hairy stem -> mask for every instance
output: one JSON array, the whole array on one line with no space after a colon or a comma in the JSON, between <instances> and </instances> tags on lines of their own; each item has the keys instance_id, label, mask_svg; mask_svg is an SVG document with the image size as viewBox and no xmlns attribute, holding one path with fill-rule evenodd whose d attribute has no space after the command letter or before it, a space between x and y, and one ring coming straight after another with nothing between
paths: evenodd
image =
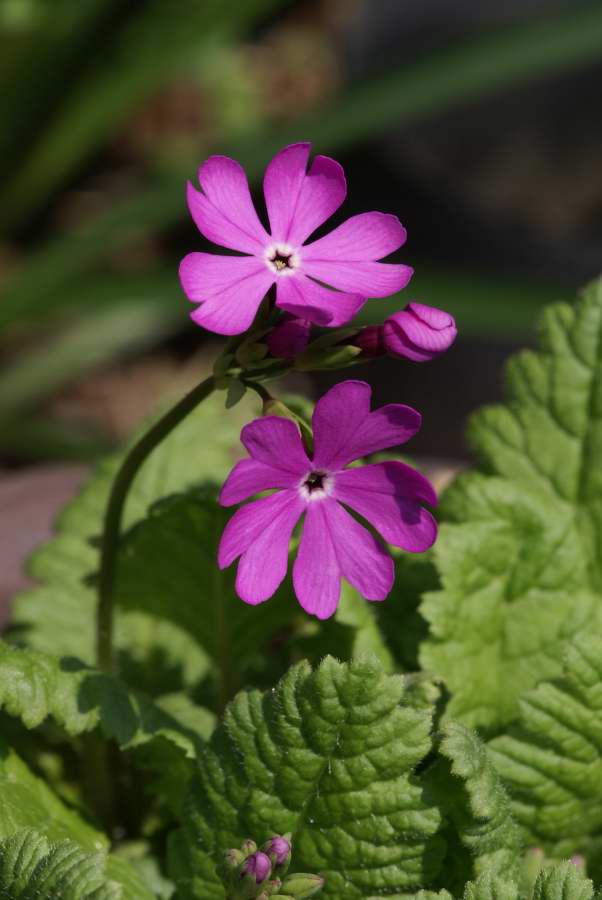
<instances>
[{"instance_id":1,"label":"hairy stem","mask_svg":"<svg viewBox=\"0 0 602 900\"><path fill-rule=\"evenodd\" d=\"M160 419L134 444L121 465L114 480L105 513L101 545L96 633L97 665L103 671L112 672L114 664L113 641L114 591L117 556L123 513L129 490L141 466L156 446L191 412L215 390L215 381L212 375L198 385L186 395Z\"/></svg>"}]
</instances>

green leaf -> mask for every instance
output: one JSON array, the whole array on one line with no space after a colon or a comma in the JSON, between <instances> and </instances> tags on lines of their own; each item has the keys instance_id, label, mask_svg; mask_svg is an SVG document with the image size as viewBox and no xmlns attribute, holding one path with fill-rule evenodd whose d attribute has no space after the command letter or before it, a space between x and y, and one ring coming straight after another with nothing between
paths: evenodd
<instances>
[{"instance_id":1,"label":"green leaf","mask_svg":"<svg viewBox=\"0 0 602 900\"><path fill-rule=\"evenodd\" d=\"M589 858L596 876L601 874L602 832L602 808L599 801L602 790L602 638L588 634L577 639L566 654L566 670L562 679L543 683L525 694L520 703L520 722L507 734L497 738L489 744L493 760L510 791L514 815L523 827L528 842L543 847L553 857L565 857L577 852Z\"/></svg>"},{"instance_id":2,"label":"green leaf","mask_svg":"<svg viewBox=\"0 0 602 900\"><path fill-rule=\"evenodd\" d=\"M518 886L513 882L507 880L495 873L485 872L474 882L469 882L466 886L462 900L519 900L519 893Z\"/></svg>"},{"instance_id":3,"label":"green leaf","mask_svg":"<svg viewBox=\"0 0 602 900\"><path fill-rule=\"evenodd\" d=\"M591 881L580 871L578 867L569 862L565 862L548 869L543 869L536 881L532 900L591 900L593 893L593 886Z\"/></svg>"},{"instance_id":4,"label":"green leaf","mask_svg":"<svg viewBox=\"0 0 602 900\"><path fill-rule=\"evenodd\" d=\"M89 668L74 658L61 658L28 649L17 649L0 642L0 707L11 715L20 719L27 728L35 728L48 718L52 719L71 736L82 734L100 726L105 737L114 739L122 748L136 747L156 737L167 738L187 756L193 757L201 743L195 729L181 724L177 718L147 698L130 691L118 679Z\"/></svg>"},{"instance_id":5,"label":"green leaf","mask_svg":"<svg viewBox=\"0 0 602 900\"><path fill-rule=\"evenodd\" d=\"M161 501L151 508L148 517L134 528L124 541L118 573L116 596L117 604L128 610L144 610L156 617L173 623L190 635L215 663L217 704L221 709L242 685L247 666L260 652L267 639L299 612L285 585L271 601L254 608L246 604L235 593L236 566L221 572L217 565L217 547L224 528L233 511L219 507L216 487L206 486Z\"/></svg>"},{"instance_id":6,"label":"green leaf","mask_svg":"<svg viewBox=\"0 0 602 900\"><path fill-rule=\"evenodd\" d=\"M491 760L487 748L476 734L459 723L451 721L444 725L439 753L451 763L451 775L459 779L451 786L448 779L443 782L442 804L452 822L455 833L473 857L473 875L477 876L486 871L492 874L499 874L511 879L518 875L522 849L522 835L511 813L510 802Z\"/></svg>"},{"instance_id":7,"label":"green leaf","mask_svg":"<svg viewBox=\"0 0 602 900\"><path fill-rule=\"evenodd\" d=\"M251 837L260 843L275 833L293 832L293 871L319 871L327 880L322 896L341 900L410 891L429 884L437 874L444 848L437 833L441 817L412 773L430 749L431 714L402 705L405 678L385 675L375 660L358 660L343 665L328 657L313 673L306 662L293 667L271 692L241 692L227 708L224 720L199 759L199 768L187 805L184 829L172 842L171 867L181 900L213 900L224 895L215 871L215 855Z\"/></svg>"},{"instance_id":8,"label":"green leaf","mask_svg":"<svg viewBox=\"0 0 602 900\"><path fill-rule=\"evenodd\" d=\"M114 857L108 857L105 852L86 852L75 842L67 840L52 844L44 835L33 829L23 829L0 842L0 897L10 900L87 900L154 900L154 896L146 887L134 869L124 860Z\"/></svg>"},{"instance_id":9,"label":"green leaf","mask_svg":"<svg viewBox=\"0 0 602 900\"><path fill-rule=\"evenodd\" d=\"M542 870L536 880L531 900L591 900L593 893L593 885L576 866L569 862L564 862ZM523 895L516 883L492 871L487 870L477 880L466 885L463 900L519 900Z\"/></svg>"},{"instance_id":10,"label":"green leaf","mask_svg":"<svg viewBox=\"0 0 602 900\"><path fill-rule=\"evenodd\" d=\"M422 666L443 676L452 694L448 715L493 733L516 716L518 696L527 688L560 674L562 654L567 642L581 630L601 628L602 542L602 281L591 284L577 306L558 305L550 307L543 317L541 351L519 353L508 366L505 405L486 409L475 416L470 433L482 470L461 475L449 491L443 506L444 524L434 554L442 585L441 590L427 595L421 610L431 626L430 638L421 647Z\"/></svg>"},{"instance_id":11,"label":"green leaf","mask_svg":"<svg viewBox=\"0 0 602 900\"><path fill-rule=\"evenodd\" d=\"M23 828L30 827L35 828L52 842L67 839L75 841L85 850L95 851L108 847L108 841L105 836L89 825L73 810L67 807L40 778L34 775L17 754L2 741L0 741L0 839L6 838Z\"/></svg>"},{"instance_id":12,"label":"green leaf","mask_svg":"<svg viewBox=\"0 0 602 900\"><path fill-rule=\"evenodd\" d=\"M36 649L62 656L75 656L89 663L94 659L94 616L96 597L89 580L98 567L97 540L112 479L124 454L120 453L101 464L79 496L66 507L58 521L58 535L34 554L29 567L30 573L41 585L15 598L13 618L20 639ZM144 517L151 504L162 497L195 484L207 477L223 478L233 462L232 447L237 445L240 428L252 415L253 405L244 400L231 412L224 414L222 397L215 395L209 398L170 434L144 464L135 481L128 500L125 527L130 526ZM147 660L152 680L159 657L174 655L169 649L176 630L175 624L164 634L155 634L156 617L145 630L148 646L141 654L138 630L134 635L131 626L119 615L117 625L117 642L122 652L135 654L140 668L141 657ZM198 650L196 668L203 665ZM138 613L138 626L144 613ZM180 687L170 682L170 688Z\"/></svg>"}]
</instances>

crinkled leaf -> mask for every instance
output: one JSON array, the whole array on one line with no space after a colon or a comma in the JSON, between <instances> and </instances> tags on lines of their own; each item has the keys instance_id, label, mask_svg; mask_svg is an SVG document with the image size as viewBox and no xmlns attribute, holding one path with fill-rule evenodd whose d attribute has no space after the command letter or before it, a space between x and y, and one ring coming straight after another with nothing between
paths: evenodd
<instances>
[{"instance_id":1,"label":"crinkled leaf","mask_svg":"<svg viewBox=\"0 0 602 900\"><path fill-rule=\"evenodd\" d=\"M180 724L177 718L144 696L129 691L123 683L116 678L96 671L71 658L60 658L29 649L16 649L0 642L0 708L20 719L27 728L34 728L50 717L70 735L82 734L100 726L106 737L115 739L120 746L127 748L141 745L156 737L165 737L187 755L194 756L200 741L194 729Z\"/></svg>"},{"instance_id":2,"label":"crinkled leaf","mask_svg":"<svg viewBox=\"0 0 602 900\"><path fill-rule=\"evenodd\" d=\"M153 894L147 889L135 870L124 861L114 857L108 857L104 851L93 852L85 851L75 842L68 840L52 843L42 834L33 829L23 829L0 842L0 897L10 900L154 900Z\"/></svg>"},{"instance_id":3,"label":"crinkled leaf","mask_svg":"<svg viewBox=\"0 0 602 900\"><path fill-rule=\"evenodd\" d=\"M83 849L98 850L106 847L108 842L104 835L89 825L73 810L67 807L50 789L43 780L37 777L12 749L0 740L0 840L9 837L17 831L26 827L36 828L42 834L52 841L67 839L75 840Z\"/></svg>"},{"instance_id":4,"label":"crinkled leaf","mask_svg":"<svg viewBox=\"0 0 602 900\"><path fill-rule=\"evenodd\" d=\"M536 881L532 900L591 900L593 893L593 886L592 881L585 877L578 867L568 861L549 868L544 868L540 873Z\"/></svg>"},{"instance_id":5,"label":"crinkled leaf","mask_svg":"<svg viewBox=\"0 0 602 900\"><path fill-rule=\"evenodd\" d=\"M593 884L576 866L569 862L564 862L542 869L536 879L531 900L591 900L593 893ZM467 884L464 893L463 900L518 900L526 895L519 888L516 882L493 871L486 871L475 881Z\"/></svg>"},{"instance_id":6,"label":"crinkled leaf","mask_svg":"<svg viewBox=\"0 0 602 900\"><path fill-rule=\"evenodd\" d=\"M467 883L462 900L519 900L519 890L516 883L508 880L496 873L484 872L476 881Z\"/></svg>"},{"instance_id":7,"label":"crinkled leaf","mask_svg":"<svg viewBox=\"0 0 602 900\"><path fill-rule=\"evenodd\" d=\"M375 659L341 664L329 657L313 673L306 662L293 667L271 692L242 692L232 701L199 762L199 768L188 803L184 829L172 844L171 869L182 900L213 900L224 895L215 872L215 855L251 836L260 843L274 833L293 832L293 870L320 872L326 876L324 898L363 898L375 895L393 895L426 886L436 877L444 847L436 833L441 818L412 772L430 749L430 713L403 706L404 677L385 675Z\"/></svg>"},{"instance_id":8,"label":"crinkled leaf","mask_svg":"<svg viewBox=\"0 0 602 900\"><path fill-rule=\"evenodd\" d=\"M565 857L578 852L588 856L593 874L600 875L602 850L602 689L602 638L581 635L567 651L565 677L554 681L545 682L525 694L520 703L520 722L507 734L497 738L489 744L492 757L511 794L514 815L521 824L530 843L541 846L553 857Z\"/></svg>"},{"instance_id":9,"label":"crinkled leaf","mask_svg":"<svg viewBox=\"0 0 602 900\"><path fill-rule=\"evenodd\" d=\"M438 783L441 806L450 820L453 837L466 848L472 859L469 877L475 877L486 871L509 878L517 877L522 853L522 834L511 813L510 801L490 758L487 748L476 734L459 723L448 721L443 728L440 752L447 763L439 764ZM451 860L457 864L460 854L454 851ZM448 888L452 882L446 881Z\"/></svg>"},{"instance_id":10,"label":"crinkled leaf","mask_svg":"<svg viewBox=\"0 0 602 900\"><path fill-rule=\"evenodd\" d=\"M147 518L134 527L124 541L118 573L116 596L121 607L130 610L144 610L159 618L171 621L192 636L216 664L219 678L218 699L222 705L240 688L245 665L259 654L267 638L298 614L299 608L285 588L267 603L254 607L247 605L236 595L234 587L236 566L220 572L217 565L217 547L225 525L232 513L218 506L216 487L205 487L163 500L152 507Z\"/></svg>"},{"instance_id":11,"label":"crinkled leaf","mask_svg":"<svg viewBox=\"0 0 602 900\"><path fill-rule=\"evenodd\" d=\"M441 590L428 595L421 609L431 626L431 636L421 649L423 666L442 675L453 695L448 710L449 716L494 732L516 715L519 694L540 681L560 674L562 650L580 629L600 628L602 571L602 307L602 281L591 284L577 306L552 305L543 317L541 351L519 353L508 366L505 405L482 410L474 419L470 436L481 461L481 471L462 475L450 489L442 510L449 523L443 526L434 553L442 584Z\"/></svg>"},{"instance_id":12,"label":"crinkled leaf","mask_svg":"<svg viewBox=\"0 0 602 900\"><path fill-rule=\"evenodd\" d=\"M14 624L19 628L19 638L36 649L64 656L75 656L87 662L93 662L95 593L89 579L98 569L97 541L112 479L123 456L123 451L99 465L85 488L64 510L59 519L57 536L34 554L29 566L30 572L40 585L16 598L13 613ZM232 411L224 412L223 394L215 394L184 420L148 458L136 478L128 498L125 521L126 528L143 518L152 504L160 498L209 478L222 479L233 464L240 428L252 415L255 405L245 400ZM155 635L147 628L149 668L156 667L156 656L169 652L170 639L160 642L161 635ZM118 616L116 640L125 652L130 647L132 629L124 629ZM140 640L135 640L140 658Z\"/></svg>"}]
</instances>

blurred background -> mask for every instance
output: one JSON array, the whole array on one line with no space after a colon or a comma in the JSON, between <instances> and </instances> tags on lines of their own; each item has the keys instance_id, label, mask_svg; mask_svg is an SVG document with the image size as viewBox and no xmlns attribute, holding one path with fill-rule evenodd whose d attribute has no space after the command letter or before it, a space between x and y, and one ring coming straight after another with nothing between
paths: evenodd
<instances>
[{"instance_id":1,"label":"blurred background","mask_svg":"<svg viewBox=\"0 0 602 900\"><path fill-rule=\"evenodd\" d=\"M532 342L540 306L556 299L569 299L602 269L602 3L577 0L190 0L0 0L0 367L0 502L14 542L18 516L25 508L42 524L44 502L53 508L81 477L82 467L120 441L160 398L189 386L209 367L218 344L188 320L189 306L176 280L179 258L205 244L186 213L184 183L213 151L234 156L244 165L256 190L270 155L290 141L311 139L315 151L341 160L349 182L349 198L333 223L371 208L398 214L408 230L409 241L396 258L414 266L417 274L402 296L368 304L363 320L381 321L385 312L414 299L452 311L461 330L457 345L441 359L423 366L383 360L353 374L373 381L378 403L395 398L416 406L424 413L424 431L411 448L416 454L464 460L468 454L463 438L466 415L476 406L499 398L502 360L517 346ZM313 395L330 381L311 377L295 384Z\"/></svg>"}]
</instances>

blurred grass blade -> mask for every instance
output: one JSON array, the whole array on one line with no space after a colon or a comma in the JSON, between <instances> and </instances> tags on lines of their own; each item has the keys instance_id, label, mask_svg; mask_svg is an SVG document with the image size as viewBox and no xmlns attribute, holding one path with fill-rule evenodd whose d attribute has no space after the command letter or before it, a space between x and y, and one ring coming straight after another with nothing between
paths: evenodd
<instances>
[{"instance_id":1,"label":"blurred grass blade","mask_svg":"<svg viewBox=\"0 0 602 900\"><path fill-rule=\"evenodd\" d=\"M186 67L204 45L219 36L243 30L270 11L280 0L182 0L174 5L161 0L147 0L115 35L112 41L91 44L92 63L83 71L81 77L72 79L56 114L8 184L0 206L0 223L3 227L19 225L32 210L44 203L49 194L103 142L110 138L132 110L169 78Z\"/></svg>"},{"instance_id":2,"label":"blurred grass blade","mask_svg":"<svg viewBox=\"0 0 602 900\"><path fill-rule=\"evenodd\" d=\"M181 307L150 299L139 302L123 299L123 303L87 315L59 332L55 338L46 341L43 347L38 347L0 372L0 422L10 419L22 410L32 407L67 382L101 363L119 358L149 346L162 339L182 324Z\"/></svg>"},{"instance_id":3,"label":"blurred grass blade","mask_svg":"<svg viewBox=\"0 0 602 900\"><path fill-rule=\"evenodd\" d=\"M369 83L351 89L326 108L273 132L268 137L252 135L219 151L230 153L243 161L251 178L257 179L271 153L291 140L310 137L325 153L372 134L394 123L408 122L519 82L602 57L602 4L596 3L548 21L509 28L476 43L449 51ZM61 305L61 291L95 263L136 235L154 231L172 223L185 214L184 179L193 173L199 160L182 161L181 169L156 179L150 186L77 231L53 240L32 254L6 286L0 305L0 329L37 312L45 304Z\"/></svg>"}]
</instances>

